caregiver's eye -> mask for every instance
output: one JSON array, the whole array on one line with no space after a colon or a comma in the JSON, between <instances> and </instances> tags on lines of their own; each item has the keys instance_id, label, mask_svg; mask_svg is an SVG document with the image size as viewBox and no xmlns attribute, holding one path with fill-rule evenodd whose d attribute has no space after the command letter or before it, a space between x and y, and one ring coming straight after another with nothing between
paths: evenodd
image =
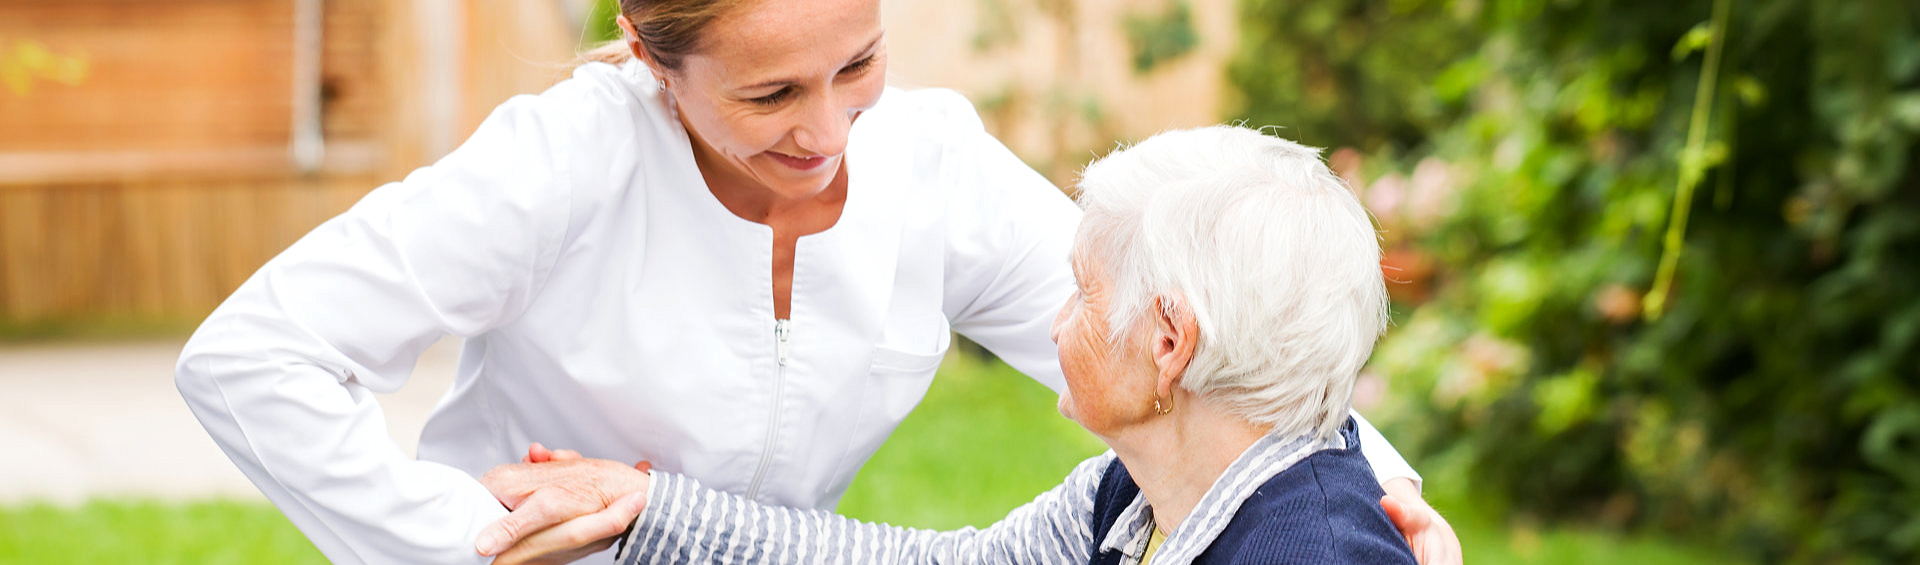
<instances>
[{"instance_id":1,"label":"caregiver's eye","mask_svg":"<svg viewBox=\"0 0 1920 565\"><path fill-rule=\"evenodd\" d=\"M866 70L871 67L875 59L875 55L868 55L868 56L850 64L841 70L841 74L857 74Z\"/></svg>"},{"instance_id":2,"label":"caregiver's eye","mask_svg":"<svg viewBox=\"0 0 1920 565\"><path fill-rule=\"evenodd\" d=\"M749 99L750 102L758 105L769 106L777 104L791 95L793 88L789 87L784 87L768 95Z\"/></svg>"}]
</instances>

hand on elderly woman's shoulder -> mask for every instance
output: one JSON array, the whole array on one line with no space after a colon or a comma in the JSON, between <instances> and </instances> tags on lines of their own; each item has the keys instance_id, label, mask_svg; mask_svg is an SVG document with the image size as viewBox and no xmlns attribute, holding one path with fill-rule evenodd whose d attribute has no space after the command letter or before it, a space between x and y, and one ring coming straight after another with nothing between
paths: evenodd
<instances>
[{"instance_id":1,"label":"hand on elderly woman's shoulder","mask_svg":"<svg viewBox=\"0 0 1920 565\"><path fill-rule=\"evenodd\" d=\"M1400 478L1383 483L1387 495L1382 497L1381 503L1387 515L1408 542L1417 561L1422 565L1463 565L1463 552L1456 534L1446 520L1421 497L1419 489L1411 480Z\"/></svg>"},{"instance_id":2,"label":"hand on elderly woman's shoulder","mask_svg":"<svg viewBox=\"0 0 1920 565\"><path fill-rule=\"evenodd\" d=\"M570 450L550 451L536 443L521 464L501 465L484 474L479 481L511 512L482 531L475 550L482 555L496 556L495 565L531 563L567 563L608 548L642 511L650 480L647 463L630 466L613 461L585 458Z\"/></svg>"}]
</instances>

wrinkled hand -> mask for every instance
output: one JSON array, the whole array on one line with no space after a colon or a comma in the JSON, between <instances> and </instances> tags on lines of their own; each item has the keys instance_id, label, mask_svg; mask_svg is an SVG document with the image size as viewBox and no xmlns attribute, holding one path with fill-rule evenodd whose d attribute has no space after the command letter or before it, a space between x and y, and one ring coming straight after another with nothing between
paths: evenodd
<instances>
[{"instance_id":1,"label":"wrinkled hand","mask_svg":"<svg viewBox=\"0 0 1920 565\"><path fill-rule=\"evenodd\" d=\"M1386 513L1408 542L1417 561L1422 565L1463 565L1463 554L1459 540L1451 527L1441 515L1423 500L1417 487L1410 479L1398 478L1389 481L1382 486L1388 493L1382 497L1381 503Z\"/></svg>"},{"instance_id":2,"label":"wrinkled hand","mask_svg":"<svg viewBox=\"0 0 1920 565\"><path fill-rule=\"evenodd\" d=\"M551 452L536 444L522 464L496 466L479 480L511 512L482 531L475 550L482 555L514 558L518 562L548 562L563 551L583 556L603 549L643 510L649 479L644 463L636 468L612 461L584 458L571 451ZM502 553L530 535L548 529L560 530L544 538L542 547L516 548L511 557ZM620 524L611 534L590 538L562 547L560 542L604 530L608 521Z\"/></svg>"},{"instance_id":3,"label":"wrinkled hand","mask_svg":"<svg viewBox=\"0 0 1920 565\"><path fill-rule=\"evenodd\" d=\"M601 511L568 520L525 537L495 558L492 565L559 565L573 563L611 547L634 521L645 507L646 498L644 492L627 495Z\"/></svg>"}]
</instances>

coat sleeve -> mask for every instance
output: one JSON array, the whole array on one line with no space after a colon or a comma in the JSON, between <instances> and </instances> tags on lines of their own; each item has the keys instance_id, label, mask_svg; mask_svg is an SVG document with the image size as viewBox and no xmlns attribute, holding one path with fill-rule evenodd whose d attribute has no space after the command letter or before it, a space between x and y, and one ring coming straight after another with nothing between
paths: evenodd
<instances>
[{"instance_id":1,"label":"coat sleeve","mask_svg":"<svg viewBox=\"0 0 1920 565\"><path fill-rule=\"evenodd\" d=\"M1351 411L1352 415L1357 422L1362 454L1372 468L1379 483L1383 483L1396 478L1405 478L1411 480L1419 488L1423 483L1423 479L1410 465L1391 443L1367 420L1356 411Z\"/></svg>"},{"instance_id":2,"label":"coat sleeve","mask_svg":"<svg viewBox=\"0 0 1920 565\"><path fill-rule=\"evenodd\" d=\"M466 143L438 163L374 191L347 212L320 225L254 274L204 322L188 343L176 368L176 384L183 398L218 445L259 489L334 563L486 563L473 549L478 531L506 512L473 477L449 466L408 458L389 438L374 393L392 392L406 382L420 353L443 335L474 336L509 321L528 306L553 263L568 224L567 176L555 145L567 132L551 119L556 101L541 97L519 97L498 108Z\"/></svg>"},{"instance_id":3,"label":"coat sleeve","mask_svg":"<svg viewBox=\"0 0 1920 565\"><path fill-rule=\"evenodd\" d=\"M949 565L1080 564L1088 561L1093 543L1093 507L1100 480L1115 458L1110 452L1081 462L1061 484L1008 513L1005 518L983 529L967 528L949 531L922 530L854 520L825 511L765 506L732 494L710 490L685 477L655 471L648 495L648 504L623 540L615 562L625 565L666 564L751 563L767 565L831 565L900 564Z\"/></svg>"},{"instance_id":4,"label":"coat sleeve","mask_svg":"<svg viewBox=\"0 0 1920 565\"><path fill-rule=\"evenodd\" d=\"M1050 333L1054 316L1073 292L1074 284L1068 257L1081 214L1079 208L1060 190L985 131L971 106L957 95L952 95L950 114L957 115L946 130L950 150L944 168L953 183L948 189L948 247L945 310L954 330L990 350L1013 367L1057 392L1065 386Z\"/></svg>"}]
</instances>

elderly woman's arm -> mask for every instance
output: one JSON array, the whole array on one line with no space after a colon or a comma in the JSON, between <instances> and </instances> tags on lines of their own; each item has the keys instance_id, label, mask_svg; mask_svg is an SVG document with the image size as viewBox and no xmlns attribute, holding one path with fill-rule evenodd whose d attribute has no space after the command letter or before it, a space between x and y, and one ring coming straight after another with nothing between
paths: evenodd
<instances>
[{"instance_id":1,"label":"elderly woman's arm","mask_svg":"<svg viewBox=\"0 0 1920 565\"><path fill-rule=\"evenodd\" d=\"M958 564L990 563L1079 564L1090 558L1093 500L1104 472L1115 461L1111 452L1082 462L1059 484L985 529L966 528L952 531L921 530L857 521L824 511L768 506L704 487L688 477L656 471L639 489L617 489L623 493L611 504L569 498L597 499L595 485L612 476L643 477L639 471L607 472L620 465L609 461L582 459L573 452L554 452L553 462L498 467L480 480L509 506L546 507L545 511L578 518L546 517L504 528L513 547L500 554L494 564L567 563L620 542L616 560L623 564L742 562L773 564L836 564L893 563ZM554 485L571 480L581 487L556 489ZM546 461L548 457L530 455L528 461ZM532 532L523 540L516 532Z\"/></svg>"},{"instance_id":2,"label":"elderly woman's arm","mask_svg":"<svg viewBox=\"0 0 1920 565\"><path fill-rule=\"evenodd\" d=\"M1092 543L1091 523L1094 495L1103 472L1113 460L1110 453L1082 462L1062 483L1008 514L1006 518L984 529L965 528L951 531L920 530L854 520L825 511L803 510L762 505L732 494L707 489L688 477L655 472L648 503L626 538L617 562L624 564L675 564L725 562L780 564L1073 564L1086 563Z\"/></svg>"}]
</instances>

